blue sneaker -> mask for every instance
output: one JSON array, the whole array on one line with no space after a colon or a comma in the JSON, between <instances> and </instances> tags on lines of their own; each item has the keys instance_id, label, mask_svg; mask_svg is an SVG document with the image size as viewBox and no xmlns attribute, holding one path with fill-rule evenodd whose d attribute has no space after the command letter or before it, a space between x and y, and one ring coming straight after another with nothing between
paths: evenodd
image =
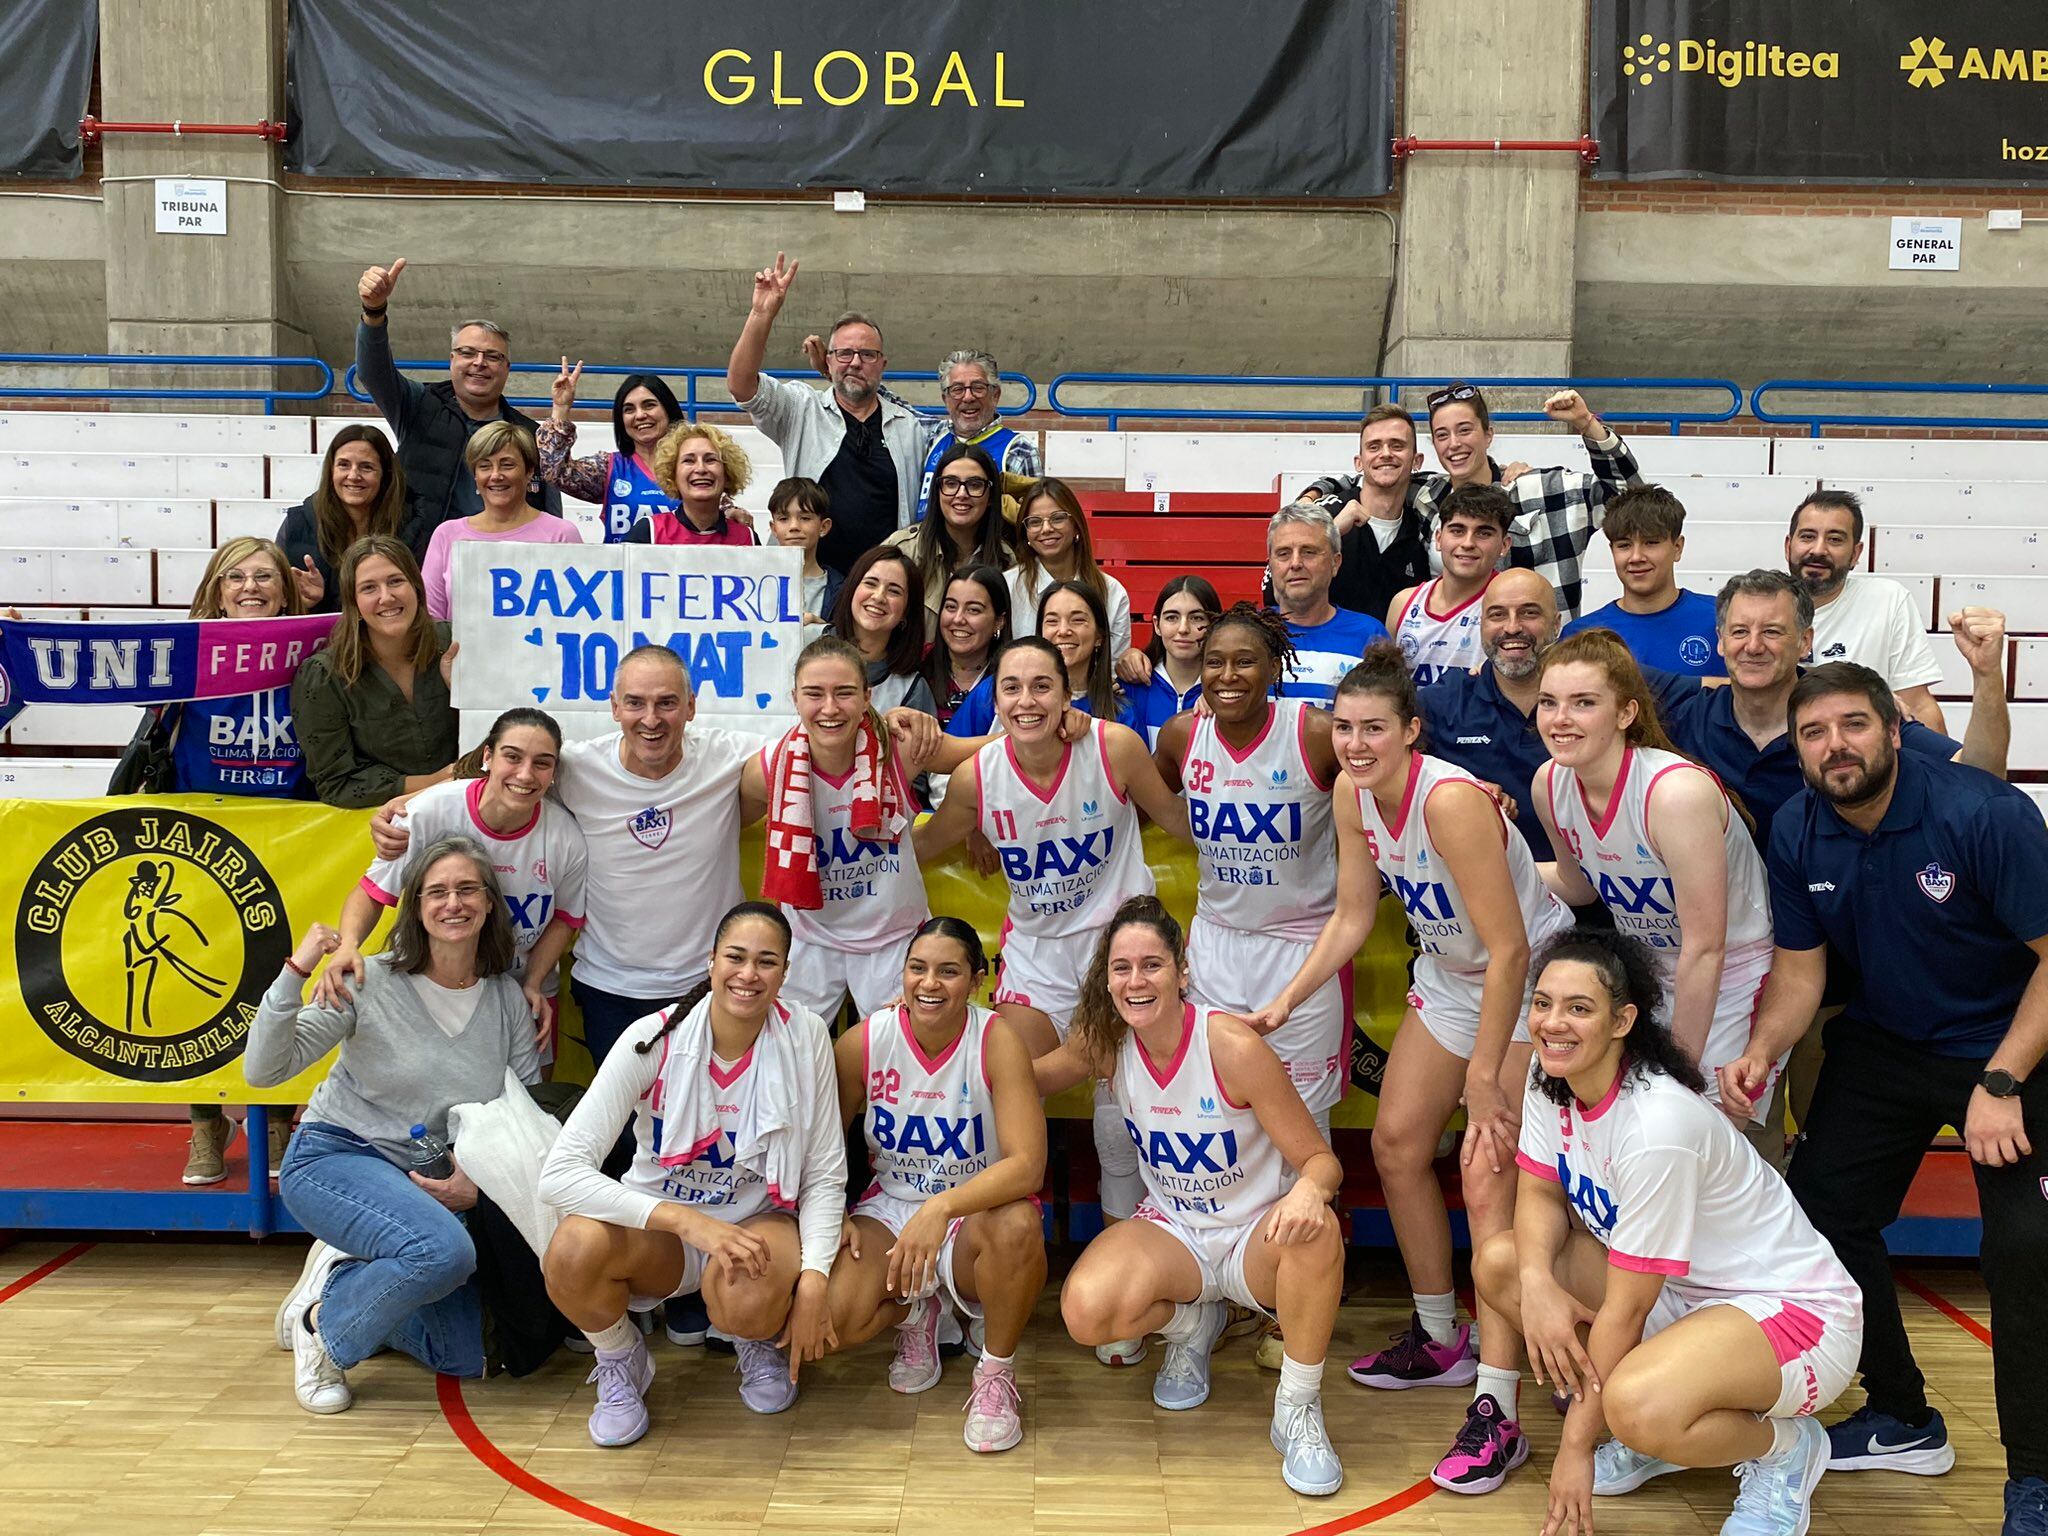
<instances>
[{"instance_id":1,"label":"blue sneaker","mask_svg":"<svg viewBox=\"0 0 2048 1536\"><path fill-rule=\"evenodd\" d=\"M2008 1479L2004 1487L2004 1518L2001 1530L2002 1536L2048 1536L2048 1482L2034 1476L2022 1479Z\"/></svg>"},{"instance_id":2,"label":"blue sneaker","mask_svg":"<svg viewBox=\"0 0 2048 1536\"><path fill-rule=\"evenodd\" d=\"M1956 1457L1940 1412L1933 1410L1927 1424L1915 1429L1894 1416L1874 1410L1867 1405L1827 1430L1830 1446L1829 1469L1838 1471L1889 1470L1924 1476L1942 1475L1952 1469Z\"/></svg>"},{"instance_id":3,"label":"blue sneaker","mask_svg":"<svg viewBox=\"0 0 2048 1536\"><path fill-rule=\"evenodd\" d=\"M700 1292L692 1292L669 1298L663 1308L666 1335L672 1344L682 1347L698 1346L705 1343L710 1324L707 1311Z\"/></svg>"},{"instance_id":4,"label":"blue sneaker","mask_svg":"<svg viewBox=\"0 0 2048 1536\"><path fill-rule=\"evenodd\" d=\"M1829 1467L1830 1443L1827 1432L1809 1417L1791 1420L1798 1436L1792 1448L1781 1455L1740 1463L1734 1470L1740 1484L1732 1511L1720 1528L1721 1536L1806 1536L1812 1519L1812 1493Z\"/></svg>"}]
</instances>

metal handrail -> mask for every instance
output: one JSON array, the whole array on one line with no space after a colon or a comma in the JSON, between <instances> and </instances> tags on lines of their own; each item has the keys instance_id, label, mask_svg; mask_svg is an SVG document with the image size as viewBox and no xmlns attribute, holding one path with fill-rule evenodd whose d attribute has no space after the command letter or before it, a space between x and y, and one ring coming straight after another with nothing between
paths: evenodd
<instances>
[{"instance_id":1,"label":"metal handrail","mask_svg":"<svg viewBox=\"0 0 2048 1536\"><path fill-rule=\"evenodd\" d=\"M684 389L679 402L692 422L704 413L742 414L737 406L727 401L700 399L699 380L724 381L727 370L723 367L671 367L584 364L582 371L585 376L616 377L645 373L683 382ZM1037 406L1038 388L1028 376L1005 372L998 376L1006 386L1021 386L1022 403L1000 405L998 415L1008 417L1023 415ZM891 372L882 376L885 383L938 383L937 372ZM348 395L364 403L373 403L367 391L361 386L355 365L351 364L342 379ZM438 371L448 367L444 359L401 359L395 365L402 371ZM552 377L559 374L559 364L512 363L508 370L515 374L542 374ZM520 408L551 408L552 396L505 396L509 403ZM783 379L817 381L817 374L804 370L762 370L763 375ZM579 400L575 404L588 410L609 407L609 400ZM935 416L945 414L942 406L911 406L922 415Z\"/></svg>"},{"instance_id":2,"label":"metal handrail","mask_svg":"<svg viewBox=\"0 0 2048 1536\"><path fill-rule=\"evenodd\" d=\"M1379 394L1398 404L1403 392L1463 381L1484 389L1541 388L1704 390L1726 394L1727 406L1717 410L1656 410L1600 409L1603 419L1618 423L1663 422L1674 436L1684 424L1708 424L1732 420L1742 409L1745 395L1734 381L1714 378L1500 376L1397 376L1341 377L1300 375L1243 375L1136 373L1063 373L1047 389L1047 406L1059 415L1105 419L1108 430L1116 430L1120 420L1243 420L1354 423ZM1067 388L1086 385L1293 389L1361 389L1361 409L1328 411L1106 405L1090 407L1068 402L1062 395ZM1540 411L1495 410L1491 419L1502 422L1548 420Z\"/></svg>"},{"instance_id":3,"label":"metal handrail","mask_svg":"<svg viewBox=\"0 0 2048 1536\"><path fill-rule=\"evenodd\" d=\"M266 414L275 414L277 403L317 401L332 395L336 380L331 366L318 357L202 355L131 355L55 353L0 353L0 367L17 365L96 366L131 368L167 367L310 368L320 376L319 388L299 390L275 388L172 388L92 386L0 386L0 399L126 399L263 401Z\"/></svg>"},{"instance_id":4,"label":"metal handrail","mask_svg":"<svg viewBox=\"0 0 2048 1536\"><path fill-rule=\"evenodd\" d=\"M1995 396L2048 396L2048 384L1996 383L1949 383L1902 381L1843 381L1778 379L1761 382L1749 394L1750 415L1763 423L1806 427L1808 437L1820 438L1823 426L1932 427L2021 429L2048 430L2048 417L1969 417L1874 415L1834 411L1784 412L1768 410L1762 401L1773 391L1802 392L1947 395L1983 398Z\"/></svg>"}]
</instances>

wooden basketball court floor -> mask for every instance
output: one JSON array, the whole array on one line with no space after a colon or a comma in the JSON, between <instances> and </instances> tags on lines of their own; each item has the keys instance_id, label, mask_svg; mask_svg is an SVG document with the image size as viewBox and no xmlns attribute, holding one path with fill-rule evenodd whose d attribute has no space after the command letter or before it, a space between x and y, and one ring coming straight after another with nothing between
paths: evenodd
<instances>
[{"instance_id":1,"label":"wooden basketball court floor","mask_svg":"<svg viewBox=\"0 0 2048 1536\"><path fill-rule=\"evenodd\" d=\"M555 1536L607 1530L635 1536L770 1532L937 1536L1115 1532L1141 1536L1539 1532L1558 1420L1525 1377L1523 1406L1535 1453L1502 1491L1476 1500L1434 1491L1425 1478L1461 1418L1465 1391L1372 1392L1349 1383L1341 1369L1405 1320L1399 1273L1391 1257L1365 1257L1339 1324L1324 1401L1348 1481L1334 1499L1302 1500L1284 1488L1266 1435L1274 1376L1256 1369L1243 1340L1218 1352L1212 1400L1187 1415L1156 1412L1148 1395L1158 1350L1136 1370L1107 1371L1060 1332L1053 1286L1018 1355L1028 1431L1021 1447L996 1457L969 1454L958 1437L968 1368L952 1360L939 1387L912 1399L886 1387L887 1338L806 1371L799 1406L769 1419L739 1407L730 1359L655 1341L654 1432L629 1450L599 1451L585 1437L587 1359L562 1353L533 1377L453 1384L391 1354L352 1372L357 1407L328 1419L302 1413L292 1398L290 1358L274 1348L271 1317L304 1252L296 1241L21 1243L0 1252L0 1531L10 1536L405 1533L409 1536ZM1901 1271L1905 1319L1960 1458L1947 1477L1835 1473L1822 1481L1813 1530L1826 1536L1997 1533L2002 1485L1981 1280L1972 1268ZM1715 1532L1735 1489L1726 1471L1682 1473L1595 1509L1600 1533Z\"/></svg>"}]
</instances>

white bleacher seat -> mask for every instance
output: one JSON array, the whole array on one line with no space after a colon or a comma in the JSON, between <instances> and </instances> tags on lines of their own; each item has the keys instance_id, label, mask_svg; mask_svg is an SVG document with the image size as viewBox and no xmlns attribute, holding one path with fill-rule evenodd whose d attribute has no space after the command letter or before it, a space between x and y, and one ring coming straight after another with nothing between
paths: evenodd
<instances>
[{"instance_id":1,"label":"white bleacher seat","mask_svg":"<svg viewBox=\"0 0 2048 1536\"><path fill-rule=\"evenodd\" d=\"M46 758L19 756L0 756L0 798L63 799L96 797L104 794L117 759L113 756Z\"/></svg>"},{"instance_id":2,"label":"white bleacher seat","mask_svg":"<svg viewBox=\"0 0 2048 1536\"><path fill-rule=\"evenodd\" d=\"M0 604L147 605L151 600L151 551L104 548L94 549L0 549Z\"/></svg>"},{"instance_id":3,"label":"white bleacher seat","mask_svg":"<svg viewBox=\"0 0 2048 1536\"><path fill-rule=\"evenodd\" d=\"M1620 582L1609 561L1589 561L1585 569L1582 612L1590 612L1618 599L1623 594ZM1730 569L1695 568L1688 563L1680 563L1677 573L1681 588L1713 597L1734 572Z\"/></svg>"},{"instance_id":4,"label":"white bleacher seat","mask_svg":"<svg viewBox=\"0 0 2048 1536\"><path fill-rule=\"evenodd\" d=\"M2020 638L2013 641L2013 656L2009 674L2011 685L2009 692L2014 699L2028 701L2048 701L2048 639Z\"/></svg>"},{"instance_id":5,"label":"white bleacher seat","mask_svg":"<svg viewBox=\"0 0 2048 1536\"><path fill-rule=\"evenodd\" d=\"M2048 482L1914 479L1827 480L1824 484L1858 494L1869 519L1875 523L1906 525L1966 525L2035 526L2048 517Z\"/></svg>"},{"instance_id":6,"label":"white bleacher seat","mask_svg":"<svg viewBox=\"0 0 2048 1536\"><path fill-rule=\"evenodd\" d=\"M317 488L323 460L321 456L308 454L268 455L268 488L258 493L274 500L283 500L293 504L309 495Z\"/></svg>"},{"instance_id":7,"label":"white bleacher seat","mask_svg":"<svg viewBox=\"0 0 2048 1536\"><path fill-rule=\"evenodd\" d=\"M2012 725L2012 741L2008 759L2008 772L2014 776L2041 777L2048 774L2048 703L2014 702L2009 707ZM1947 701L1942 704L1948 736L1961 741L1967 728L1972 706L1966 701Z\"/></svg>"},{"instance_id":8,"label":"white bleacher seat","mask_svg":"<svg viewBox=\"0 0 2048 1536\"><path fill-rule=\"evenodd\" d=\"M1125 476L1126 460L1126 434L1049 430L1043 434L1043 461L1047 475L1068 479L1107 479L1122 482ZM1303 484L1317 477L1311 472L1300 477Z\"/></svg>"},{"instance_id":9,"label":"white bleacher seat","mask_svg":"<svg viewBox=\"0 0 2048 1536\"><path fill-rule=\"evenodd\" d=\"M0 490L13 497L110 498L203 498L263 495L265 459L257 455L225 455L12 453L0 460Z\"/></svg>"},{"instance_id":10,"label":"white bleacher seat","mask_svg":"<svg viewBox=\"0 0 2048 1536\"><path fill-rule=\"evenodd\" d=\"M1888 525L1871 530L1872 568L1881 574L1910 573L1985 572L2032 574L2048 572L2048 545L2036 528L1953 524L1936 526Z\"/></svg>"},{"instance_id":11,"label":"white bleacher seat","mask_svg":"<svg viewBox=\"0 0 2048 1536\"><path fill-rule=\"evenodd\" d=\"M274 539L279 532L285 513L299 502L297 498L288 500L268 499L257 500L223 499L213 503L212 545L216 548L233 538L245 536Z\"/></svg>"},{"instance_id":12,"label":"white bleacher seat","mask_svg":"<svg viewBox=\"0 0 2048 1536\"><path fill-rule=\"evenodd\" d=\"M1942 669L1942 678L1931 687L1937 701L1970 699L1974 692L1974 677L1950 636L1943 634L1930 637L1930 646ZM2008 685L2008 697L2012 693Z\"/></svg>"},{"instance_id":13,"label":"white bleacher seat","mask_svg":"<svg viewBox=\"0 0 2048 1536\"><path fill-rule=\"evenodd\" d=\"M320 417L313 420L312 451L323 456L334 438L342 428L352 425L365 424L374 426L381 430L389 440L396 441L396 434L387 422L380 417L368 416L349 417Z\"/></svg>"},{"instance_id":14,"label":"white bleacher seat","mask_svg":"<svg viewBox=\"0 0 2048 1536\"><path fill-rule=\"evenodd\" d=\"M2048 440L1825 439L1774 438L1772 466L1776 474L1812 475L1830 482L1893 479L2025 480L2048 481Z\"/></svg>"},{"instance_id":15,"label":"white bleacher seat","mask_svg":"<svg viewBox=\"0 0 2048 1536\"><path fill-rule=\"evenodd\" d=\"M1793 508L1815 488L1815 481L1786 476L1692 476L1660 478L1651 474L1650 478L1678 497L1688 513L1687 536L1690 541L1694 520L1732 522L1767 522L1776 527L1781 542Z\"/></svg>"},{"instance_id":16,"label":"white bleacher seat","mask_svg":"<svg viewBox=\"0 0 2048 1536\"><path fill-rule=\"evenodd\" d=\"M312 440L307 417L247 415L189 415L134 412L80 413L60 411L0 412L0 450L32 452L102 453L256 454L305 451Z\"/></svg>"},{"instance_id":17,"label":"white bleacher seat","mask_svg":"<svg viewBox=\"0 0 2048 1536\"><path fill-rule=\"evenodd\" d=\"M1771 473L1770 447L1767 438L1671 436L1651 424L1624 424L1617 428L1636 458L1643 474L1650 480L1695 476L1728 477L1764 476ZM1561 466L1587 468L1586 450L1578 438L1562 431L1524 432L1518 422L1497 430L1490 456L1503 466L1519 459L1535 467ZM1418 420L1429 469L1439 468L1429 443L1427 423Z\"/></svg>"},{"instance_id":18,"label":"white bleacher seat","mask_svg":"<svg viewBox=\"0 0 2048 1536\"><path fill-rule=\"evenodd\" d=\"M193 546L212 547L214 522L212 505L209 501L191 500L156 502L125 500L116 504L116 519L120 546L134 549Z\"/></svg>"},{"instance_id":19,"label":"white bleacher seat","mask_svg":"<svg viewBox=\"0 0 2048 1536\"><path fill-rule=\"evenodd\" d=\"M1691 568L1730 572L1747 570L1762 566L1777 568L1783 566L1783 525L1777 522L1697 520L1688 516L1685 528L1685 551L1677 572L1682 584L1690 585ZM1589 561L1604 559L1611 565L1612 551L1604 537L1596 537L1586 554Z\"/></svg>"},{"instance_id":20,"label":"white bleacher seat","mask_svg":"<svg viewBox=\"0 0 2048 1536\"><path fill-rule=\"evenodd\" d=\"M1357 449L1356 431L1341 434L1225 432L1199 433L1135 432L1126 434L1125 488L1138 491L1264 492L1272 489L1277 477L1290 471L1310 470L1319 475L1348 470Z\"/></svg>"},{"instance_id":21,"label":"white bleacher seat","mask_svg":"<svg viewBox=\"0 0 2048 1536\"><path fill-rule=\"evenodd\" d=\"M17 549L67 547L115 547L119 542L119 501L109 499L66 501L42 498L0 498L0 548Z\"/></svg>"},{"instance_id":22,"label":"white bleacher seat","mask_svg":"<svg viewBox=\"0 0 2048 1536\"><path fill-rule=\"evenodd\" d=\"M7 738L15 746L60 747L64 746L123 747L131 739L142 713L136 706L35 704L23 710L10 725Z\"/></svg>"},{"instance_id":23,"label":"white bleacher seat","mask_svg":"<svg viewBox=\"0 0 2048 1536\"><path fill-rule=\"evenodd\" d=\"M1938 605L1943 615L1964 606L1987 606L2005 612L2009 635L2048 635L2048 577L2019 575L2006 576L1944 575L1938 580Z\"/></svg>"},{"instance_id":24,"label":"white bleacher seat","mask_svg":"<svg viewBox=\"0 0 2048 1536\"><path fill-rule=\"evenodd\" d=\"M188 606L212 556L212 548L162 549L156 550L155 589L154 601L160 606L184 608Z\"/></svg>"},{"instance_id":25,"label":"white bleacher seat","mask_svg":"<svg viewBox=\"0 0 2048 1536\"><path fill-rule=\"evenodd\" d=\"M2048 784L2034 783L2025 783L2016 785L2043 810L2044 819L2048 819Z\"/></svg>"}]
</instances>

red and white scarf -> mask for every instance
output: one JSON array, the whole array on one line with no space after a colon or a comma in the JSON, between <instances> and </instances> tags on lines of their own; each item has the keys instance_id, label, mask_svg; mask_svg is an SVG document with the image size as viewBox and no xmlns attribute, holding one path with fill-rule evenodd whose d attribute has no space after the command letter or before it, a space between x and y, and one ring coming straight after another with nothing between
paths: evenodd
<instances>
[{"instance_id":1,"label":"red and white scarf","mask_svg":"<svg viewBox=\"0 0 2048 1536\"><path fill-rule=\"evenodd\" d=\"M801 725L791 729L767 754L765 769L768 802L762 892L762 899L802 910L817 910L823 906L812 795L813 771L809 738ZM896 843L914 816L914 799L880 725L871 710L860 724L848 788L852 796L851 832L863 840Z\"/></svg>"}]
</instances>

